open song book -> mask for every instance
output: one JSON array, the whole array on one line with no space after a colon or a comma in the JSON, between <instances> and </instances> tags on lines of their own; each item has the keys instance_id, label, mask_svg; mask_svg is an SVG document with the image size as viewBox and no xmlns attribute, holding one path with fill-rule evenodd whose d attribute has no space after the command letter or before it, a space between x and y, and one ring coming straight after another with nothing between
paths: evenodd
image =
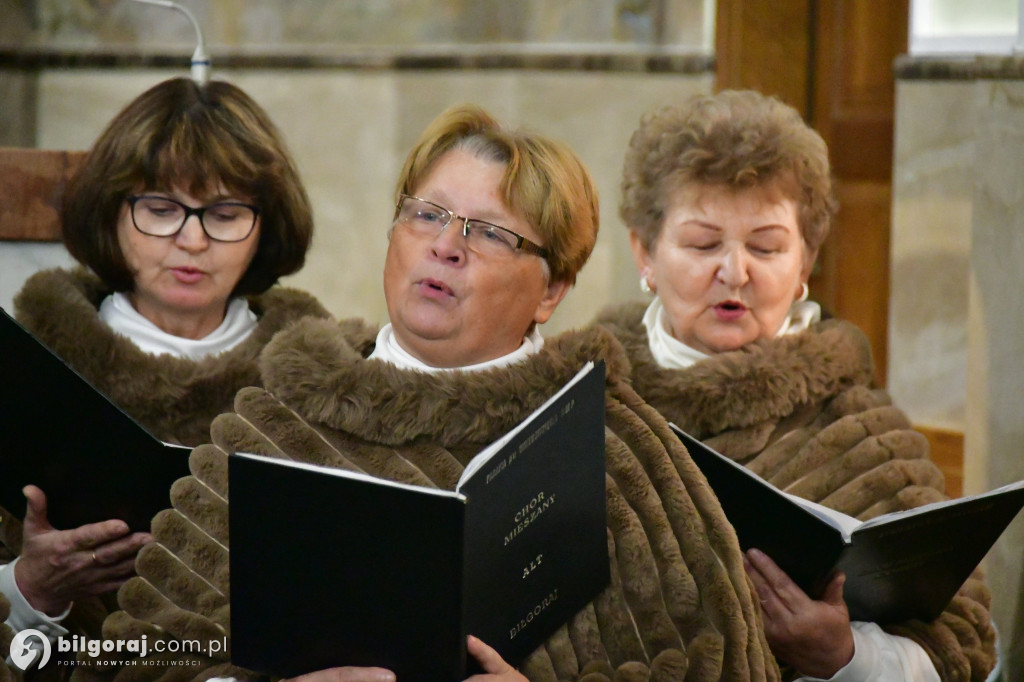
<instances>
[{"instance_id":1,"label":"open song book","mask_svg":"<svg viewBox=\"0 0 1024 682\"><path fill-rule=\"evenodd\" d=\"M736 530L742 550L758 548L774 560L810 597L818 598L836 569L845 572L844 596L852 620L886 623L911 619L932 620L940 614L1024 504L1024 480L981 494L938 502L908 510L881 515L865 522L785 493L752 472L672 425L720 500L726 516Z\"/></svg>"},{"instance_id":2,"label":"open song book","mask_svg":"<svg viewBox=\"0 0 1024 682\"><path fill-rule=\"evenodd\" d=\"M229 457L232 661L237 665L276 676L292 676L334 666L382 666L395 672L399 680L456 681L478 670L466 654L466 635L473 634L494 648L515 666L597 595L609 582L605 508L604 410L604 363L591 363L518 426L470 460L455 491L406 485L354 472L241 453Z\"/></svg>"},{"instance_id":3,"label":"open song book","mask_svg":"<svg viewBox=\"0 0 1024 682\"><path fill-rule=\"evenodd\" d=\"M48 521L57 529L71 529L89 523L113 519L123 519L134 531L149 531L151 518L159 511L170 506L169 491L175 479L188 475L189 448L161 442L83 378L0 308L0 507L23 520L26 506L22 488L33 483L46 493Z\"/></svg>"}]
</instances>

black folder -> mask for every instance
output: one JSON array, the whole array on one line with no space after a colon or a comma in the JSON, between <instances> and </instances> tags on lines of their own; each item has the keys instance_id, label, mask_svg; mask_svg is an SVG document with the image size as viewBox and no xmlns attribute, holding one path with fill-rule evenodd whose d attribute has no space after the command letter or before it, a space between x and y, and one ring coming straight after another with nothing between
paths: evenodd
<instances>
[{"instance_id":1,"label":"black folder","mask_svg":"<svg viewBox=\"0 0 1024 682\"><path fill-rule=\"evenodd\" d=\"M148 531L154 514L170 506L169 489L174 480L188 474L189 448L162 442L131 418L0 308L0 507L23 520L26 505L22 489L27 483L39 486L47 496L48 520L60 530L111 519L122 519L135 531Z\"/></svg>"},{"instance_id":2,"label":"black folder","mask_svg":"<svg viewBox=\"0 0 1024 682\"><path fill-rule=\"evenodd\" d=\"M760 477L672 425L720 500L727 518L734 526L742 549L757 548L763 551L812 598L818 598L836 569L845 572L844 597L853 620L889 623L912 619L931 620L938 617L1024 504L1024 481L1018 481L984 493L938 502L903 511L888 513L863 522L847 517L837 521L836 513L786 494Z\"/></svg>"},{"instance_id":3,"label":"black folder","mask_svg":"<svg viewBox=\"0 0 1024 682\"><path fill-rule=\"evenodd\" d=\"M605 497L604 410L604 365L599 363L586 370L523 424L470 463L456 492L400 484L361 474L241 453L232 454L229 461L232 661L237 665L276 676L291 676L339 665L385 666L406 682L457 682L475 668L466 653L466 635L476 635L515 666L596 596L609 582Z\"/></svg>"}]
</instances>

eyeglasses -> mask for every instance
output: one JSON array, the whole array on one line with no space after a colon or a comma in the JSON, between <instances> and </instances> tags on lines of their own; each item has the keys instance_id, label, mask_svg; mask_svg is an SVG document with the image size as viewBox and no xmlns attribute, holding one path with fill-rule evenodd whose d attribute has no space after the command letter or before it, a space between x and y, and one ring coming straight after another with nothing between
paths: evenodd
<instances>
[{"instance_id":1,"label":"eyeglasses","mask_svg":"<svg viewBox=\"0 0 1024 682\"><path fill-rule=\"evenodd\" d=\"M474 252L484 256L507 254L519 250L545 258L549 255L547 249L531 241L525 237L509 229L480 220L459 216L436 204L410 195L401 194L397 204L393 224L402 225L418 234L433 238L437 236L455 219L463 220L462 233L466 239L468 247Z\"/></svg>"},{"instance_id":2,"label":"eyeglasses","mask_svg":"<svg viewBox=\"0 0 1024 682\"><path fill-rule=\"evenodd\" d=\"M197 216L204 232L210 240L222 242L239 242L247 239L254 230L259 211L258 207L244 203L227 201L194 208L167 197L155 195L127 196L134 226L140 233L157 237L173 237L179 233L191 215Z\"/></svg>"}]
</instances>

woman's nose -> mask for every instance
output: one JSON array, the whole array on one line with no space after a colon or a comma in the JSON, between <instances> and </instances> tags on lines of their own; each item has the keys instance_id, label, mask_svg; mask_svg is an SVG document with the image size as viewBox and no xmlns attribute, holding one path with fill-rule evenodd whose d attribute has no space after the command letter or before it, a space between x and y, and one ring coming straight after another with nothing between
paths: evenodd
<instances>
[{"instance_id":1,"label":"woman's nose","mask_svg":"<svg viewBox=\"0 0 1024 682\"><path fill-rule=\"evenodd\" d=\"M717 273L718 278L725 284L733 288L738 288L744 285L749 278L746 259L741 249L737 248L731 248L724 251Z\"/></svg>"},{"instance_id":2,"label":"woman's nose","mask_svg":"<svg viewBox=\"0 0 1024 682\"><path fill-rule=\"evenodd\" d=\"M192 252L196 252L204 250L209 247L210 241L203 228L201 221L197 215L191 215L186 218L185 223L175 236L175 240L178 247L184 250Z\"/></svg>"},{"instance_id":3,"label":"woman's nose","mask_svg":"<svg viewBox=\"0 0 1024 682\"><path fill-rule=\"evenodd\" d=\"M461 264L465 261L467 242L463 233L464 223L462 217L453 217L451 221L442 229L431 244L432 251L436 257L453 264Z\"/></svg>"}]
</instances>

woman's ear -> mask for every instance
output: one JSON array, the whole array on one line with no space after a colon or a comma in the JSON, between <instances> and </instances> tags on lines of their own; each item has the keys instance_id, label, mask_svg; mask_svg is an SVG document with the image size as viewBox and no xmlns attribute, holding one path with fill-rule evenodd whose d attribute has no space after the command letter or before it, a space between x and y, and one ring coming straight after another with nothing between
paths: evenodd
<instances>
[{"instance_id":1,"label":"woman's ear","mask_svg":"<svg viewBox=\"0 0 1024 682\"><path fill-rule=\"evenodd\" d=\"M811 251L805 242L801 241L804 252L803 264L801 272L801 278L802 282L807 282L811 276L818 254L817 250Z\"/></svg>"},{"instance_id":2,"label":"woman's ear","mask_svg":"<svg viewBox=\"0 0 1024 682\"><path fill-rule=\"evenodd\" d=\"M547 285L547 288L535 312L534 321L537 324L543 324L549 319L561 301L568 292L571 287L571 282L565 281L560 282L554 281Z\"/></svg>"},{"instance_id":3,"label":"woman's ear","mask_svg":"<svg viewBox=\"0 0 1024 682\"><path fill-rule=\"evenodd\" d=\"M645 270L650 270L650 253L638 235L634 230L630 229L629 236L630 246L638 272L643 274Z\"/></svg>"},{"instance_id":4,"label":"woman's ear","mask_svg":"<svg viewBox=\"0 0 1024 682\"><path fill-rule=\"evenodd\" d=\"M651 264L651 255L639 236L634 230L630 229L629 234L630 245L636 266L640 276L640 290L648 294L656 292L656 284L652 281L653 275Z\"/></svg>"}]
</instances>

